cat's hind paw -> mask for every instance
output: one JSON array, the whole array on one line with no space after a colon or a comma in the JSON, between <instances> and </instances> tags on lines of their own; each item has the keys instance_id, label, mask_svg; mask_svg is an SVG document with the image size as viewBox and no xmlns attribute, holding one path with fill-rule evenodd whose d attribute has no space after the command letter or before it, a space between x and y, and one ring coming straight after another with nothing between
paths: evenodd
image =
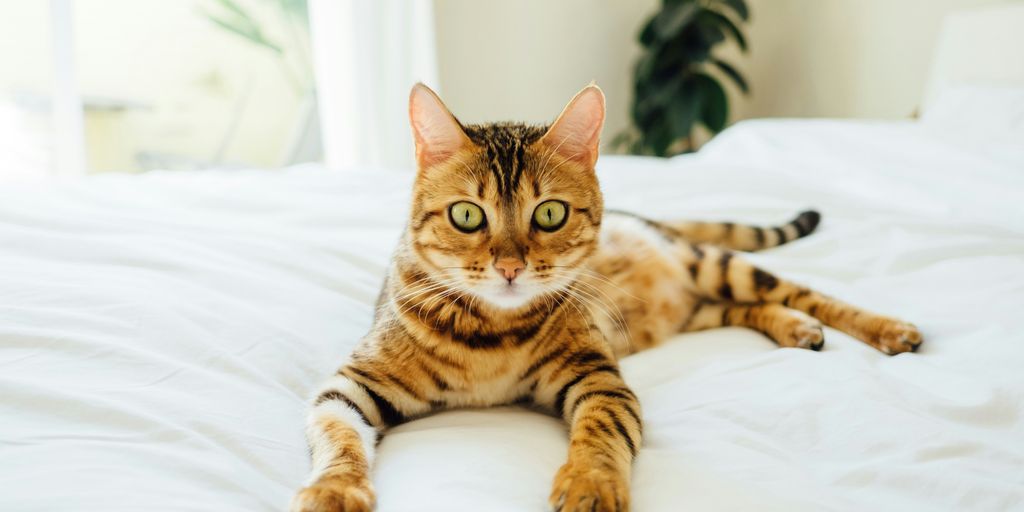
<instances>
[{"instance_id":1,"label":"cat's hind paw","mask_svg":"<svg viewBox=\"0 0 1024 512\"><path fill-rule=\"evenodd\" d=\"M787 315L777 319L775 332L769 330L769 334L777 342L780 347L790 347L807 349L817 351L821 350L824 344L824 334L821 322L799 311L793 310L788 310Z\"/></svg>"},{"instance_id":2,"label":"cat's hind paw","mask_svg":"<svg viewBox=\"0 0 1024 512\"><path fill-rule=\"evenodd\" d=\"M897 321L892 321L886 323L878 333L874 341L877 343L876 348L887 354L893 355L906 352L914 352L919 348L923 341L923 337L919 330L913 325L905 322Z\"/></svg>"}]
</instances>

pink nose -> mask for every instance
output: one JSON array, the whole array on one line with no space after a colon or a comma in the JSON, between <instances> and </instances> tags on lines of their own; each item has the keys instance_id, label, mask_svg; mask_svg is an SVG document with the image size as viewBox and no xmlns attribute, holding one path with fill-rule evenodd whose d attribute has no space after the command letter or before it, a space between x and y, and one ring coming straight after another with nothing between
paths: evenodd
<instances>
[{"instance_id":1,"label":"pink nose","mask_svg":"<svg viewBox=\"0 0 1024 512\"><path fill-rule=\"evenodd\" d=\"M498 259L494 264L495 270L511 283L525 268L525 262L517 258L511 257L504 257Z\"/></svg>"}]
</instances>

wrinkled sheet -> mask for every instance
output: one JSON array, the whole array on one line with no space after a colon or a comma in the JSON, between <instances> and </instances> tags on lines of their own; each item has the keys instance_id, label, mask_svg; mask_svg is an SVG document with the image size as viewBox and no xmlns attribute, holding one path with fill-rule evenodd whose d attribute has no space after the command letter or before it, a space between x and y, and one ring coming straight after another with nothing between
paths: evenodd
<instances>
[{"instance_id":1,"label":"wrinkled sheet","mask_svg":"<svg viewBox=\"0 0 1024 512\"><path fill-rule=\"evenodd\" d=\"M608 205L652 216L778 222L811 205L825 216L814 236L750 257L768 269L857 304L914 321L927 337L919 353L888 357L831 329L822 353L780 348L754 331L731 328L684 335L622 361L624 376L642 400L646 436L633 473L633 510L1020 510L1024 505L1024 168L948 143L940 133L917 124L814 121L741 122L697 154L668 160L608 156L598 163ZM282 511L309 468L302 430L307 398L368 328L378 287L405 218L411 173L399 170L333 171L303 166L281 171L162 172L0 188L0 511ZM551 479L566 455L565 428L558 420L520 408L451 411L397 426L380 444L374 478L381 511L544 511Z\"/></svg>"}]
</instances>

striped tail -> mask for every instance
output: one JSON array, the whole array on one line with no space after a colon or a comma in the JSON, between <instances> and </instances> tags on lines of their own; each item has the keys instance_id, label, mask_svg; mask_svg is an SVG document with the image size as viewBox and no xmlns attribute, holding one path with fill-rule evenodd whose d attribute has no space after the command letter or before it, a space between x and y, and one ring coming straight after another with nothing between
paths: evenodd
<instances>
[{"instance_id":1,"label":"striped tail","mask_svg":"<svg viewBox=\"0 0 1024 512\"><path fill-rule=\"evenodd\" d=\"M708 243L735 250L746 251L755 251L775 247L809 235L819 224L821 216L817 211L809 210L800 213L796 218L782 225L769 227L742 225L729 222L660 221L657 223L693 243Z\"/></svg>"}]
</instances>

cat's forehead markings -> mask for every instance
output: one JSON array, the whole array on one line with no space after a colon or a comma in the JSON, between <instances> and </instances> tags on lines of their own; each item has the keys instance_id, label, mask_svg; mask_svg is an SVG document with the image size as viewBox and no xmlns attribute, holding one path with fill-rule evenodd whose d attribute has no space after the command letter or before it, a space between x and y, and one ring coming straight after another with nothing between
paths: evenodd
<instances>
[{"instance_id":1,"label":"cat's forehead markings","mask_svg":"<svg viewBox=\"0 0 1024 512\"><path fill-rule=\"evenodd\" d=\"M518 186L525 168L525 156L527 148L544 134L547 128L543 126L533 126L516 123L498 123L486 125L470 125L463 128L470 139L484 150L488 169L495 178L498 195L505 199L511 198Z\"/></svg>"}]
</instances>

